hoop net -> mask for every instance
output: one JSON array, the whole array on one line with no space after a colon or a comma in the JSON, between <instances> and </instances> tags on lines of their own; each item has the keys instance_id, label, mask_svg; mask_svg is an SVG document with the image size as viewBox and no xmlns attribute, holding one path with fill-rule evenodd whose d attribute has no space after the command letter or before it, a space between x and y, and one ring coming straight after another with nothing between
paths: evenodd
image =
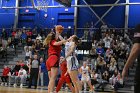
<instances>
[{"instance_id":1,"label":"hoop net","mask_svg":"<svg viewBox=\"0 0 140 93\"><path fill-rule=\"evenodd\" d=\"M37 9L39 10L43 10L41 11L47 12L48 7L50 0L37 0Z\"/></svg>"}]
</instances>

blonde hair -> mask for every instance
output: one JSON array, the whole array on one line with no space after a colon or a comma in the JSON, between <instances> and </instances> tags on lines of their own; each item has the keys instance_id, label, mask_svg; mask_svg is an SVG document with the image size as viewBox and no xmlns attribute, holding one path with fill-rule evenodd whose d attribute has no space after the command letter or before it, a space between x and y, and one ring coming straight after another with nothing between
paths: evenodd
<instances>
[{"instance_id":1,"label":"blonde hair","mask_svg":"<svg viewBox=\"0 0 140 93\"><path fill-rule=\"evenodd\" d=\"M55 35L52 33L50 33L50 35L49 33L43 42L43 45L48 45L49 44L51 40L55 39Z\"/></svg>"}]
</instances>

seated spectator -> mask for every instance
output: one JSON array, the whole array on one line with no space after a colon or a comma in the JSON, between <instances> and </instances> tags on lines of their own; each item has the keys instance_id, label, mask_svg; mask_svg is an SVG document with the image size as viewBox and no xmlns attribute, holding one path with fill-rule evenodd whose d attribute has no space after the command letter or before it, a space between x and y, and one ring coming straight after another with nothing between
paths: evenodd
<instances>
[{"instance_id":1,"label":"seated spectator","mask_svg":"<svg viewBox=\"0 0 140 93\"><path fill-rule=\"evenodd\" d=\"M119 77L117 77L119 74L119 72L116 68L112 76L109 80L109 82L112 86L113 89L115 84L117 82L117 78Z\"/></svg>"},{"instance_id":2,"label":"seated spectator","mask_svg":"<svg viewBox=\"0 0 140 93\"><path fill-rule=\"evenodd\" d=\"M25 50L25 61L26 61L30 58L32 58L32 53L28 46L27 46Z\"/></svg>"},{"instance_id":3,"label":"seated spectator","mask_svg":"<svg viewBox=\"0 0 140 93\"><path fill-rule=\"evenodd\" d=\"M97 73L93 70L92 74L93 72L92 76L93 74L92 78L92 82L91 80L92 84L93 85L98 83L98 79L99 77L98 73Z\"/></svg>"},{"instance_id":4,"label":"seated spectator","mask_svg":"<svg viewBox=\"0 0 140 93\"><path fill-rule=\"evenodd\" d=\"M96 48L95 47L91 47L93 48L90 50L90 56L93 60L94 59L97 57L96 51Z\"/></svg>"},{"instance_id":5,"label":"seated spectator","mask_svg":"<svg viewBox=\"0 0 140 93\"><path fill-rule=\"evenodd\" d=\"M25 31L24 29L21 35L22 44L25 45L26 44L27 34L26 35Z\"/></svg>"},{"instance_id":6,"label":"seated spectator","mask_svg":"<svg viewBox=\"0 0 140 93\"><path fill-rule=\"evenodd\" d=\"M96 71L99 72L103 73L104 71L104 70L106 63L104 60L104 58L100 57L98 58L97 59L97 64Z\"/></svg>"},{"instance_id":7,"label":"seated spectator","mask_svg":"<svg viewBox=\"0 0 140 93\"><path fill-rule=\"evenodd\" d=\"M15 77L15 82L14 87L18 86L17 85L17 80L21 79L20 80L20 88L24 87L23 86L23 84L27 77L27 73L26 70L21 67L18 73L18 76Z\"/></svg>"},{"instance_id":8,"label":"seated spectator","mask_svg":"<svg viewBox=\"0 0 140 93\"><path fill-rule=\"evenodd\" d=\"M21 66L20 65L19 61L17 61L15 67L14 68L15 74L19 72L17 71L19 71Z\"/></svg>"},{"instance_id":9,"label":"seated spectator","mask_svg":"<svg viewBox=\"0 0 140 93\"><path fill-rule=\"evenodd\" d=\"M102 56L103 58L104 56L104 50L101 45L102 44L99 44L96 50L97 54Z\"/></svg>"},{"instance_id":10,"label":"seated spectator","mask_svg":"<svg viewBox=\"0 0 140 93\"><path fill-rule=\"evenodd\" d=\"M8 73L9 79L9 87L11 84L13 79L13 82L15 80L15 76L16 74L14 69L12 65L11 64L9 75Z\"/></svg>"},{"instance_id":11,"label":"seated spectator","mask_svg":"<svg viewBox=\"0 0 140 93\"><path fill-rule=\"evenodd\" d=\"M28 45L29 49L32 48L32 44L33 44L32 40L29 36L26 41L26 46L24 47L24 51Z\"/></svg>"},{"instance_id":12,"label":"seated spectator","mask_svg":"<svg viewBox=\"0 0 140 93\"><path fill-rule=\"evenodd\" d=\"M112 76L115 70L116 68L117 70L115 63L113 61L111 64L110 62L109 72L111 76Z\"/></svg>"},{"instance_id":13,"label":"seated spectator","mask_svg":"<svg viewBox=\"0 0 140 93\"><path fill-rule=\"evenodd\" d=\"M41 41L42 41L42 38L39 33L38 36L35 38L37 39Z\"/></svg>"},{"instance_id":14,"label":"seated spectator","mask_svg":"<svg viewBox=\"0 0 140 93\"><path fill-rule=\"evenodd\" d=\"M45 45L44 47L42 43L40 45L40 50L39 55L42 57L46 56L45 55L45 51L46 53L45 49Z\"/></svg>"},{"instance_id":15,"label":"seated spectator","mask_svg":"<svg viewBox=\"0 0 140 93\"><path fill-rule=\"evenodd\" d=\"M101 87L103 91L104 89L105 86L107 86L105 85L109 83L109 73L110 72L106 71L102 74L102 79L100 83L99 81L99 86L97 86L97 89Z\"/></svg>"},{"instance_id":16,"label":"seated spectator","mask_svg":"<svg viewBox=\"0 0 140 93\"><path fill-rule=\"evenodd\" d=\"M4 83L6 87L7 86L8 78L8 74L10 70L8 66L5 65L2 73L1 79L2 81L1 85L3 86Z\"/></svg>"},{"instance_id":17,"label":"seated spectator","mask_svg":"<svg viewBox=\"0 0 140 93\"><path fill-rule=\"evenodd\" d=\"M41 46L40 40L38 38L35 43L35 49L36 53L39 53Z\"/></svg>"},{"instance_id":18,"label":"seated spectator","mask_svg":"<svg viewBox=\"0 0 140 93\"><path fill-rule=\"evenodd\" d=\"M117 91L119 89L117 88L122 88L123 86L123 81L121 77L121 75L122 74L118 73L116 82L115 82L114 86L114 90Z\"/></svg>"},{"instance_id":19,"label":"seated spectator","mask_svg":"<svg viewBox=\"0 0 140 93\"><path fill-rule=\"evenodd\" d=\"M113 50L111 48L107 48L105 55L107 57L111 56L109 55L112 54L113 54Z\"/></svg>"},{"instance_id":20,"label":"seated spectator","mask_svg":"<svg viewBox=\"0 0 140 93\"><path fill-rule=\"evenodd\" d=\"M19 62L20 67L21 67L27 71L28 73L29 67L23 62L25 61L21 60Z\"/></svg>"}]
</instances>

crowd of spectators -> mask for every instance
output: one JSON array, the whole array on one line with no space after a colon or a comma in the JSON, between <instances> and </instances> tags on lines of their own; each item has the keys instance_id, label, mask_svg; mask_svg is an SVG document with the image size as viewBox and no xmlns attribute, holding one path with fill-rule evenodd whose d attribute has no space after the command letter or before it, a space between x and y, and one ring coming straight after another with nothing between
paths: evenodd
<instances>
[{"instance_id":1,"label":"crowd of spectators","mask_svg":"<svg viewBox=\"0 0 140 93\"><path fill-rule=\"evenodd\" d=\"M108 29L107 25L106 28L102 27L101 26L100 33L96 33L96 30L91 36L93 37L90 37L92 42L92 49L91 49L89 54L88 55L88 60L87 60L90 65L92 65L92 69L95 74L95 76L93 76L94 80L93 81L97 83L97 82L100 83L98 87L96 88L102 87L100 86L104 87L107 84L111 84L112 86L110 87L116 90L120 87L123 87L123 82L120 75L122 70L119 66L119 62L121 62L125 64L127 58L130 52L131 46L131 44L125 36L125 34L123 30L117 31L119 30L112 29ZM82 36L84 37L86 36ZM84 39L86 38L82 38ZM100 37L97 37L98 36Z\"/></svg>"},{"instance_id":2,"label":"crowd of spectators","mask_svg":"<svg viewBox=\"0 0 140 93\"><path fill-rule=\"evenodd\" d=\"M46 32L42 31L38 33L36 29L31 30L33 31L27 29L17 30L14 31L10 33L10 35L3 29L2 33L1 34L1 39L0 39L2 42L0 42L1 48L8 48L8 47L16 49L18 46L22 46L24 48L25 54L25 59L23 60L18 60L16 65L8 66L5 65L3 71L3 73L1 77L2 82L1 85L3 85L7 86L8 84L11 85L13 84L14 88L15 87L18 85L20 85L20 87L23 87L24 83L25 84L30 88L32 87L30 86L34 83L35 88L37 88L37 84L40 84L40 82L36 82L39 81L38 78L38 77L41 79L41 86L44 86L44 77L47 78L47 72L45 64L45 60L47 56L47 47L43 46L43 39L45 38ZM32 84L32 79L36 80L34 81ZM4 43L3 43L5 40L6 44ZM27 85L27 81L28 81L28 85ZM0 51L3 52L5 51Z\"/></svg>"},{"instance_id":3,"label":"crowd of spectators","mask_svg":"<svg viewBox=\"0 0 140 93\"><path fill-rule=\"evenodd\" d=\"M88 35L91 35L90 39L92 40L92 48L90 51L89 56L88 63L93 65L92 72L94 72L93 77L94 84L99 83L101 84L96 88L102 87L106 84L109 83L111 84L113 88L117 89L118 87L122 87L122 81L120 76L121 72L118 65L118 61L121 60L123 63L127 59L130 49L131 46L128 41L124 36L124 32L123 31L107 30L108 29L102 30L105 28L103 27L102 26L101 31L97 32L91 31L90 34L86 30L83 37L84 39L88 39ZM22 44L24 48L25 54L25 60L20 60L16 62L18 63L14 66L9 67L5 66L3 70L3 74L1 78L3 83L0 84L3 85L7 85L8 80L9 81L9 86L13 78L14 80L14 87L18 86L17 85L17 80L20 79L20 87L22 87L24 82L24 81L29 80L29 89L31 86L32 81L31 83L30 77L35 78L35 79L37 83L37 76L33 77L29 75L33 75L37 73L33 72L31 73L31 69L37 68L38 73L40 73L41 81L41 86L43 86L44 75L46 75L45 77L47 77L46 73L47 73L45 63L47 52L47 48L43 46L42 42L47 34L46 33L45 31L41 31L40 33L35 29L31 30L21 29L23 30L18 30L14 31L9 35L3 30L1 35L0 44L0 51L7 47L8 46L9 47L16 48L17 45ZM37 87L36 83L35 85L35 89ZM33 56L37 54L37 57Z\"/></svg>"}]
</instances>

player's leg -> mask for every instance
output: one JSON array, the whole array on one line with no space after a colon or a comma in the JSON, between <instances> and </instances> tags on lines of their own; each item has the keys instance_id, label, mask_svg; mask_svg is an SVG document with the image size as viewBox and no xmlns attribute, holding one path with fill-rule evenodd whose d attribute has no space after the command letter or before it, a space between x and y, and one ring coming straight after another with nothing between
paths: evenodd
<instances>
[{"instance_id":1,"label":"player's leg","mask_svg":"<svg viewBox=\"0 0 140 93\"><path fill-rule=\"evenodd\" d=\"M71 80L69 75L66 75L65 78L65 80L68 86L72 92L73 93L75 93L74 87L72 85Z\"/></svg>"},{"instance_id":2,"label":"player's leg","mask_svg":"<svg viewBox=\"0 0 140 93\"><path fill-rule=\"evenodd\" d=\"M56 88L56 93L58 93L60 90L65 81L64 77L62 75L61 78L60 78Z\"/></svg>"},{"instance_id":3,"label":"player's leg","mask_svg":"<svg viewBox=\"0 0 140 93\"><path fill-rule=\"evenodd\" d=\"M52 67L51 70L51 74L50 72L51 76L49 82L48 88L49 86L48 93L53 93L55 85L55 81L57 77L58 72L58 68L56 67Z\"/></svg>"},{"instance_id":4,"label":"player's leg","mask_svg":"<svg viewBox=\"0 0 140 93\"><path fill-rule=\"evenodd\" d=\"M79 80L77 74L78 76L78 71L76 70L72 70L74 71L70 71L70 76L72 81L74 85L75 91L75 93L80 93L78 92L82 90L81 84Z\"/></svg>"}]
</instances>

